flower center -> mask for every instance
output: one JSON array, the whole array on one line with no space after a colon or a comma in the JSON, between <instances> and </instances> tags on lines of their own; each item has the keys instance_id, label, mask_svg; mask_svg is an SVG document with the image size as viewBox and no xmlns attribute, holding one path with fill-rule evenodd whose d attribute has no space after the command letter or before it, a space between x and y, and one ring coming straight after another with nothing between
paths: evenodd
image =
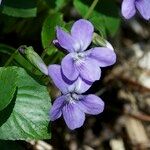
<instances>
[{"instance_id":1,"label":"flower center","mask_svg":"<svg viewBox=\"0 0 150 150\"><path fill-rule=\"evenodd\" d=\"M74 103L79 100L79 95L78 95L75 93L70 93L66 95L66 101L70 103Z\"/></svg>"},{"instance_id":2,"label":"flower center","mask_svg":"<svg viewBox=\"0 0 150 150\"><path fill-rule=\"evenodd\" d=\"M77 65L80 64L85 60L86 56L83 52L79 52L81 53L75 53L73 57L73 59Z\"/></svg>"}]
</instances>

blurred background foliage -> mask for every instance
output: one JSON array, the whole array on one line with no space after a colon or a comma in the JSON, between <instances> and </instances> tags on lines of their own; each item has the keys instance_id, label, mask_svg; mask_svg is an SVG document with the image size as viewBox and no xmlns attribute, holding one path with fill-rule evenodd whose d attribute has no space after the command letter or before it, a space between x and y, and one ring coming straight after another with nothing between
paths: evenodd
<instances>
[{"instance_id":1,"label":"blurred background foliage","mask_svg":"<svg viewBox=\"0 0 150 150\"><path fill-rule=\"evenodd\" d=\"M81 18L88 18L93 24L95 28L100 35L105 37L108 36L113 37L116 33L119 27L120 23L119 10L114 0L102 0L98 2L94 10L89 14L88 14L92 1L90 0L85 1L83 0L51 0L53 1L47 0L25 0L27 1L19 0L4 0L1 5L0 24L0 31L1 35L0 38L1 43L5 44L0 46L3 47L10 50L9 53L6 49L7 56L8 55L13 53L13 48L17 48L21 45L24 44L28 45L32 45L38 53L45 56L45 60L47 64L59 62L63 55L62 53L57 51L52 42L55 38L55 29L57 25L61 26L68 29L72 26L73 20ZM3 55L5 52L4 48L0 55ZM47 58L45 55L48 55L48 60ZM10 47L7 48L6 44Z\"/></svg>"}]
</instances>

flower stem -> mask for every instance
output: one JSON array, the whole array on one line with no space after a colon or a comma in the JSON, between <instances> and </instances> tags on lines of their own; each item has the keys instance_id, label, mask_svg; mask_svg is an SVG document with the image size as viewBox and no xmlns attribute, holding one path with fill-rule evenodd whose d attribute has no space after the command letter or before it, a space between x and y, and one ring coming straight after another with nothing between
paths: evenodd
<instances>
[{"instance_id":1,"label":"flower stem","mask_svg":"<svg viewBox=\"0 0 150 150\"><path fill-rule=\"evenodd\" d=\"M88 11L84 17L84 19L88 19L94 9L97 4L99 0L94 0L90 7Z\"/></svg>"},{"instance_id":2,"label":"flower stem","mask_svg":"<svg viewBox=\"0 0 150 150\"><path fill-rule=\"evenodd\" d=\"M17 49L10 57L6 62L4 66L5 67L9 65L11 63L18 51Z\"/></svg>"},{"instance_id":3,"label":"flower stem","mask_svg":"<svg viewBox=\"0 0 150 150\"><path fill-rule=\"evenodd\" d=\"M41 55L41 58L44 59L44 58L47 53L46 49L45 48Z\"/></svg>"}]
</instances>

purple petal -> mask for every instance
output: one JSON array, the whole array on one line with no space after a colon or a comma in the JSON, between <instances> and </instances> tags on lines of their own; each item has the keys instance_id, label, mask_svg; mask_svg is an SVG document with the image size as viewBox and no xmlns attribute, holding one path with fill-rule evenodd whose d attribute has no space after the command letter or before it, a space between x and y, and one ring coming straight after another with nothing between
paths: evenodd
<instances>
[{"instance_id":1,"label":"purple petal","mask_svg":"<svg viewBox=\"0 0 150 150\"><path fill-rule=\"evenodd\" d=\"M98 96L91 94L90 95L84 96L78 103L79 106L81 110L88 114L92 114L95 115L100 113L103 112L104 108L104 103Z\"/></svg>"},{"instance_id":2,"label":"purple petal","mask_svg":"<svg viewBox=\"0 0 150 150\"><path fill-rule=\"evenodd\" d=\"M85 120L85 116L84 112L81 111L76 103L70 103L66 104L63 108L63 116L66 123L68 127L72 130L73 130L82 126Z\"/></svg>"},{"instance_id":3,"label":"purple petal","mask_svg":"<svg viewBox=\"0 0 150 150\"><path fill-rule=\"evenodd\" d=\"M62 72L65 76L66 78L72 81L76 80L79 74L79 73L76 69L74 63L73 57L73 53L69 53L71 54L66 55L63 59L61 63Z\"/></svg>"},{"instance_id":4,"label":"purple petal","mask_svg":"<svg viewBox=\"0 0 150 150\"><path fill-rule=\"evenodd\" d=\"M140 13L143 17L144 19L149 20L150 18L150 0L137 0L135 1L136 7Z\"/></svg>"},{"instance_id":5,"label":"purple petal","mask_svg":"<svg viewBox=\"0 0 150 150\"><path fill-rule=\"evenodd\" d=\"M70 92L83 93L89 89L91 86L92 84L93 83L84 81L79 77L76 81L72 82L68 81L63 75L61 72L61 67L58 65L51 65L48 67L49 75L52 79L54 83L57 87L58 88L59 88L62 93L65 94Z\"/></svg>"},{"instance_id":6,"label":"purple petal","mask_svg":"<svg viewBox=\"0 0 150 150\"><path fill-rule=\"evenodd\" d=\"M52 41L55 46L58 47L60 46L58 41L59 40L55 39Z\"/></svg>"},{"instance_id":7,"label":"purple petal","mask_svg":"<svg viewBox=\"0 0 150 150\"><path fill-rule=\"evenodd\" d=\"M62 113L62 109L64 105L65 101L65 96L61 96L57 98L54 102L51 108L49 113L50 117L50 120L53 121L59 118L60 116L61 118Z\"/></svg>"},{"instance_id":8,"label":"purple petal","mask_svg":"<svg viewBox=\"0 0 150 150\"><path fill-rule=\"evenodd\" d=\"M122 15L127 19L129 19L135 15L136 11L135 4L135 0L123 0L122 5Z\"/></svg>"},{"instance_id":9,"label":"purple petal","mask_svg":"<svg viewBox=\"0 0 150 150\"><path fill-rule=\"evenodd\" d=\"M101 71L98 65L98 63L95 63L97 62L89 58L88 59L86 58L87 59L81 62L77 63L76 62L76 67L80 74L80 77L84 79L85 80L92 82L93 82L100 79L101 73Z\"/></svg>"},{"instance_id":10,"label":"purple petal","mask_svg":"<svg viewBox=\"0 0 150 150\"><path fill-rule=\"evenodd\" d=\"M76 39L80 45L80 51L84 51L90 44L91 43L94 30L93 26L89 21L82 19L81 19L77 21L73 24L71 31L71 35L75 38L73 39Z\"/></svg>"},{"instance_id":11,"label":"purple petal","mask_svg":"<svg viewBox=\"0 0 150 150\"><path fill-rule=\"evenodd\" d=\"M112 65L116 62L116 56L115 52L111 49L104 47L97 47L92 49L86 52L89 53L89 56L87 56L93 59L97 62L100 67L104 67Z\"/></svg>"},{"instance_id":12,"label":"purple petal","mask_svg":"<svg viewBox=\"0 0 150 150\"><path fill-rule=\"evenodd\" d=\"M48 71L49 75L52 79L57 88L61 89L60 90L63 94L68 93L68 84L66 84L62 78L61 71L61 67L58 65L51 65L48 67Z\"/></svg>"},{"instance_id":13,"label":"purple petal","mask_svg":"<svg viewBox=\"0 0 150 150\"><path fill-rule=\"evenodd\" d=\"M57 30L57 39L59 43L60 46L67 50L69 51L67 52L73 52L77 50L75 49L79 49L80 46L79 43L76 42L70 34L62 30L61 28L57 27L56 32Z\"/></svg>"},{"instance_id":14,"label":"purple petal","mask_svg":"<svg viewBox=\"0 0 150 150\"><path fill-rule=\"evenodd\" d=\"M76 93L80 94L85 92L91 87L92 83L93 82L87 82L82 79L83 78L78 77L78 78L73 84L69 86L69 90L70 92L73 91Z\"/></svg>"},{"instance_id":15,"label":"purple petal","mask_svg":"<svg viewBox=\"0 0 150 150\"><path fill-rule=\"evenodd\" d=\"M57 39L53 40L53 43L56 48L65 53L68 53L68 51L62 47L60 45Z\"/></svg>"}]
</instances>

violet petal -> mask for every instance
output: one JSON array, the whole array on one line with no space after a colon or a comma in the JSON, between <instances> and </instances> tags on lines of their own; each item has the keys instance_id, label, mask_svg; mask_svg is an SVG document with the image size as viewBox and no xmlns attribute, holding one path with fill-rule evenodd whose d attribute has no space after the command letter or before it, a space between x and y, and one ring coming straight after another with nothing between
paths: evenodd
<instances>
[{"instance_id":1,"label":"violet petal","mask_svg":"<svg viewBox=\"0 0 150 150\"><path fill-rule=\"evenodd\" d=\"M66 84L64 80L63 81L61 73L61 69L60 65L49 65L48 70L49 75L52 79L57 88L59 88L62 93L64 94L68 93L68 84Z\"/></svg>"},{"instance_id":2,"label":"violet petal","mask_svg":"<svg viewBox=\"0 0 150 150\"><path fill-rule=\"evenodd\" d=\"M61 63L61 65L62 71L66 78L72 81L76 80L79 74L79 73L76 69L74 63L73 56L72 58L73 53L69 53L71 54L66 55L63 59Z\"/></svg>"},{"instance_id":3,"label":"violet petal","mask_svg":"<svg viewBox=\"0 0 150 150\"><path fill-rule=\"evenodd\" d=\"M82 79L83 78L85 80L92 82L93 82L100 79L101 73L101 71L98 65L98 63L96 63L96 61L89 58L86 58L83 62L79 63L76 63L76 67L79 72L79 73Z\"/></svg>"},{"instance_id":4,"label":"violet petal","mask_svg":"<svg viewBox=\"0 0 150 150\"><path fill-rule=\"evenodd\" d=\"M78 77L78 79L74 82L75 83L69 86L69 91L74 91L76 93L80 94L85 92L91 87L92 83L93 82L86 83L88 82L82 81L84 80L80 77Z\"/></svg>"},{"instance_id":5,"label":"violet petal","mask_svg":"<svg viewBox=\"0 0 150 150\"><path fill-rule=\"evenodd\" d=\"M85 113L81 111L76 103L70 103L66 104L63 108L63 116L66 123L68 127L72 130L73 130L82 126L85 120Z\"/></svg>"},{"instance_id":6,"label":"violet petal","mask_svg":"<svg viewBox=\"0 0 150 150\"><path fill-rule=\"evenodd\" d=\"M72 36L68 33L62 30L62 29L58 27L56 28L57 34L57 39L59 43L59 45L65 49L69 52L74 52L77 48L78 50L80 46L79 43L76 42L76 40L74 40Z\"/></svg>"},{"instance_id":7,"label":"violet petal","mask_svg":"<svg viewBox=\"0 0 150 150\"><path fill-rule=\"evenodd\" d=\"M82 51L86 50L86 49L90 44L91 43L94 30L94 28L92 24L88 21L83 19L81 19L77 21L73 24L71 31L71 34L74 38L75 39L79 42L77 43L80 43L80 51Z\"/></svg>"},{"instance_id":8,"label":"violet petal","mask_svg":"<svg viewBox=\"0 0 150 150\"><path fill-rule=\"evenodd\" d=\"M116 62L116 56L115 52L108 48L104 47L97 47L93 48L87 51L88 55L90 56L87 56L93 59L97 62L100 67L104 67L112 65Z\"/></svg>"},{"instance_id":9,"label":"violet petal","mask_svg":"<svg viewBox=\"0 0 150 150\"><path fill-rule=\"evenodd\" d=\"M62 109L64 105L65 101L66 96L65 98L65 96L61 96L57 98L54 102L51 108L49 114L51 122L52 121L53 121L59 118L60 116L61 118L62 113Z\"/></svg>"},{"instance_id":10,"label":"violet petal","mask_svg":"<svg viewBox=\"0 0 150 150\"><path fill-rule=\"evenodd\" d=\"M78 103L79 106L81 110L88 114L90 114L95 115L100 113L103 112L104 108L104 101L103 103L102 99L95 95L91 94L89 95L85 95Z\"/></svg>"},{"instance_id":11,"label":"violet petal","mask_svg":"<svg viewBox=\"0 0 150 150\"><path fill-rule=\"evenodd\" d=\"M135 0L123 0L122 5L122 15L127 19L129 19L135 15L136 11L135 4Z\"/></svg>"},{"instance_id":12,"label":"violet petal","mask_svg":"<svg viewBox=\"0 0 150 150\"><path fill-rule=\"evenodd\" d=\"M135 3L136 7L140 13L143 17L144 19L149 20L150 18L150 1L148 0L136 0Z\"/></svg>"}]
</instances>

